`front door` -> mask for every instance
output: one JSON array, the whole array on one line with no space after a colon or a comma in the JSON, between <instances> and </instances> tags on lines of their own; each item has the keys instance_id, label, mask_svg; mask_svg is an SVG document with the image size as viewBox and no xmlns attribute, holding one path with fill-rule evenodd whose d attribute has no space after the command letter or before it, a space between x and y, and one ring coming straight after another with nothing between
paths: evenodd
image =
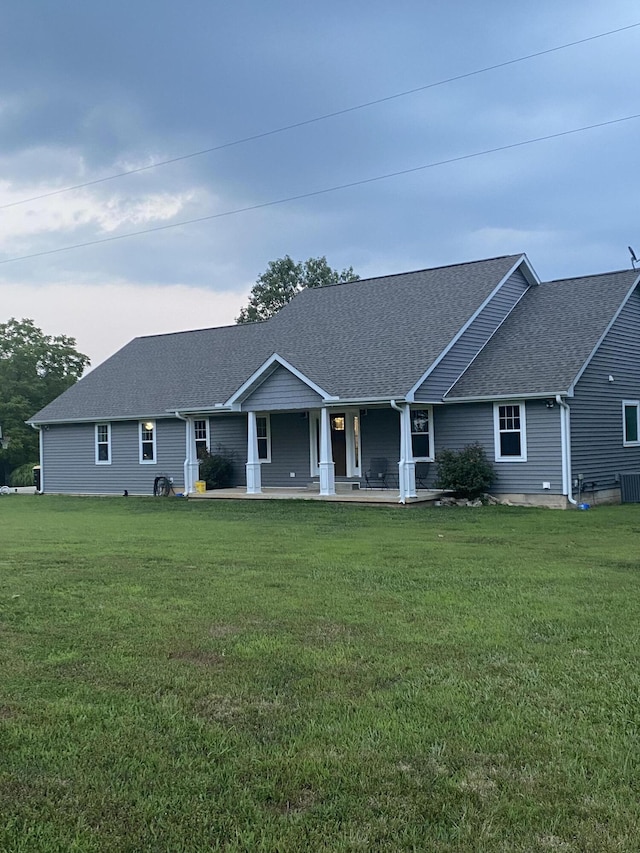
<instances>
[{"instance_id":1,"label":"front door","mask_svg":"<svg viewBox=\"0 0 640 853\"><path fill-rule=\"evenodd\" d=\"M346 430L346 418L344 412L330 415L332 452L335 468L335 476L346 476L347 472L347 453Z\"/></svg>"}]
</instances>

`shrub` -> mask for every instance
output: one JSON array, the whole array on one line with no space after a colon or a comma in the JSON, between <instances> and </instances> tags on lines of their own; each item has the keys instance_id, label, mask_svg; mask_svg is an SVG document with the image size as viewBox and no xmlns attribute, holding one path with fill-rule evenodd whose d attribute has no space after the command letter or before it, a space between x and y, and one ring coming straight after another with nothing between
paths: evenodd
<instances>
[{"instance_id":1,"label":"shrub","mask_svg":"<svg viewBox=\"0 0 640 853\"><path fill-rule=\"evenodd\" d=\"M495 479L495 470L487 458L484 449L478 443L465 446L461 451L444 450L436 456L437 470L436 488L452 490L456 497L476 498L488 489Z\"/></svg>"},{"instance_id":2,"label":"shrub","mask_svg":"<svg viewBox=\"0 0 640 853\"><path fill-rule=\"evenodd\" d=\"M206 451L202 452L199 462L199 477L206 482L206 486L208 490L215 489L227 488L232 485L233 471L233 460L231 456L220 449L219 451L213 454Z\"/></svg>"},{"instance_id":3,"label":"shrub","mask_svg":"<svg viewBox=\"0 0 640 853\"><path fill-rule=\"evenodd\" d=\"M11 472L9 483L10 487L22 487L34 485L34 480L33 469L37 462L31 462L20 465Z\"/></svg>"}]
</instances>

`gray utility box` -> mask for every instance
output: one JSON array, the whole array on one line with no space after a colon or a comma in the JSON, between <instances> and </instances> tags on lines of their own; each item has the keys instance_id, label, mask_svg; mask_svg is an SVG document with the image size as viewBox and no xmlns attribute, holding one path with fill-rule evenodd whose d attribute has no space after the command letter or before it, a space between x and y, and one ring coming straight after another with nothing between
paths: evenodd
<instances>
[{"instance_id":1,"label":"gray utility box","mask_svg":"<svg viewBox=\"0 0 640 853\"><path fill-rule=\"evenodd\" d=\"M621 499L622 503L636 503L640 502L640 472L632 472L630 473L623 473L619 474L621 493Z\"/></svg>"}]
</instances>

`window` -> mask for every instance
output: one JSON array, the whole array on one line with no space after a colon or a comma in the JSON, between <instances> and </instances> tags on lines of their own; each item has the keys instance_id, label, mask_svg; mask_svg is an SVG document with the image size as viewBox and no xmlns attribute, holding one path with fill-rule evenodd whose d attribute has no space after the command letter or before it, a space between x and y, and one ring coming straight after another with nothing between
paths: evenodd
<instances>
[{"instance_id":1,"label":"window","mask_svg":"<svg viewBox=\"0 0 640 853\"><path fill-rule=\"evenodd\" d=\"M95 429L95 464L111 464L111 428L109 423L104 424L96 424Z\"/></svg>"},{"instance_id":2,"label":"window","mask_svg":"<svg viewBox=\"0 0 640 853\"><path fill-rule=\"evenodd\" d=\"M494 419L495 459L499 462L523 462L527 460L526 438L525 407L523 403L511 403L507 404L494 404Z\"/></svg>"},{"instance_id":3,"label":"window","mask_svg":"<svg viewBox=\"0 0 640 853\"><path fill-rule=\"evenodd\" d=\"M156 433L155 422L151 421L139 423L140 437L140 463L155 463L156 459Z\"/></svg>"},{"instance_id":4,"label":"window","mask_svg":"<svg viewBox=\"0 0 640 853\"><path fill-rule=\"evenodd\" d=\"M411 409L411 430L412 452L414 460L423 461L433 461L432 438L430 425L433 411L429 408Z\"/></svg>"},{"instance_id":5,"label":"window","mask_svg":"<svg viewBox=\"0 0 640 853\"><path fill-rule=\"evenodd\" d=\"M256 417L258 456L259 461L270 462L271 456L270 417L267 415Z\"/></svg>"},{"instance_id":6,"label":"window","mask_svg":"<svg viewBox=\"0 0 640 853\"><path fill-rule=\"evenodd\" d=\"M198 420L194 420L194 430L196 454L196 458L201 459L209 449L209 419L200 419Z\"/></svg>"},{"instance_id":7,"label":"window","mask_svg":"<svg viewBox=\"0 0 640 853\"><path fill-rule=\"evenodd\" d=\"M633 401L625 400L622 402L623 410L623 445L626 447L640 445L640 401Z\"/></svg>"}]
</instances>

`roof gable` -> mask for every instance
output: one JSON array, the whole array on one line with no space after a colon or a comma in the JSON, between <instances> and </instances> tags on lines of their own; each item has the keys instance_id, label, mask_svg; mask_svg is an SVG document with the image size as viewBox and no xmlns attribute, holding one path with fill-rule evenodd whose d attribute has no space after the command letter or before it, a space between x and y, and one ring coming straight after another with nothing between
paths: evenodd
<instances>
[{"instance_id":1,"label":"roof gable","mask_svg":"<svg viewBox=\"0 0 640 853\"><path fill-rule=\"evenodd\" d=\"M626 270L606 274L547 282L529 290L509 317L445 396L447 400L483 399L514 396L542 396L571 393L574 385L640 280L638 271Z\"/></svg>"},{"instance_id":2,"label":"roof gable","mask_svg":"<svg viewBox=\"0 0 640 853\"><path fill-rule=\"evenodd\" d=\"M226 401L225 406L232 407L253 408L258 410L270 401L277 400L278 396L294 398L301 403L305 401L309 404L317 404L324 399L332 399L324 389L317 385L279 355L275 353L249 377L237 391Z\"/></svg>"}]
</instances>

